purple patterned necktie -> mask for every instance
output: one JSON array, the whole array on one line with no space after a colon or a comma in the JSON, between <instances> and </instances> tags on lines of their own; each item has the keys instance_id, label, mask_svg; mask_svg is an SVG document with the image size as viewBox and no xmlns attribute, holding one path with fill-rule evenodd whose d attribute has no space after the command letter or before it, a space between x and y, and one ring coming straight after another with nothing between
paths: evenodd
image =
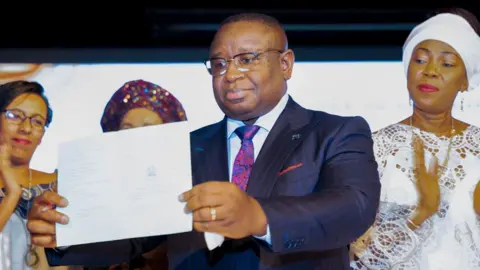
<instances>
[{"instance_id":1,"label":"purple patterned necktie","mask_svg":"<svg viewBox=\"0 0 480 270\"><path fill-rule=\"evenodd\" d=\"M241 147L235 159L232 174L232 183L236 184L241 190L245 191L247 186L249 177L254 163L254 146L252 140L255 135L259 130L259 126L251 125L246 125L248 126L243 126L236 129L235 132L239 137L241 139L242 143Z\"/></svg>"}]
</instances>

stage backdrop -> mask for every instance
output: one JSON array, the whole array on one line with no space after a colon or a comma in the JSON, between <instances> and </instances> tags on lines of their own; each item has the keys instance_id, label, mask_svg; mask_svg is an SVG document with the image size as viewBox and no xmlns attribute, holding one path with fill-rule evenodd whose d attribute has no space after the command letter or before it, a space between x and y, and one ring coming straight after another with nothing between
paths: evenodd
<instances>
[{"instance_id":1,"label":"stage backdrop","mask_svg":"<svg viewBox=\"0 0 480 270\"><path fill-rule=\"evenodd\" d=\"M143 79L158 84L173 93L183 103L192 130L222 119L223 115L216 105L212 92L210 75L202 64L147 64L41 65L17 65L7 64L0 67L0 80L24 79L38 81L43 84L51 101L54 113L52 123L34 157L32 168L50 172L55 169L57 162L57 145L62 142L95 134L101 133L99 121L106 103L113 93L128 80ZM365 117L374 131L404 118L411 112L403 69L401 62L301 62L295 64L293 77L289 82L289 94L304 107L342 115L359 115ZM461 120L480 126L480 93L471 92L458 96L453 113ZM460 100L464 98L463 112L460 111Z\"/></svg>"}]
</instances>

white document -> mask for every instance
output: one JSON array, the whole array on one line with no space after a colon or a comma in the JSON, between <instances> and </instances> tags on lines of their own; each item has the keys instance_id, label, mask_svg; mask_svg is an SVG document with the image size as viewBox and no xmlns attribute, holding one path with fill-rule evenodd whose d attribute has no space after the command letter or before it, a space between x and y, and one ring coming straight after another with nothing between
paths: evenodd
<instances>
[{"instance_id":1,"label":"white document","mask_svg":"<svg viewBox=\"0 0 480 270\"><path fill-rule=\"evenodd\" d=\"M58 247L141 237L186 232L192 230L192 215L184 213L185 203L180 202L178 198L180 194L192 188L189 124L186 121L106 133L64 143L59 146L58 182L58 193L69 200L69 207L57 209L70 217L69 225L56 224L57 243Z\"/></svg>"}]
</instances>

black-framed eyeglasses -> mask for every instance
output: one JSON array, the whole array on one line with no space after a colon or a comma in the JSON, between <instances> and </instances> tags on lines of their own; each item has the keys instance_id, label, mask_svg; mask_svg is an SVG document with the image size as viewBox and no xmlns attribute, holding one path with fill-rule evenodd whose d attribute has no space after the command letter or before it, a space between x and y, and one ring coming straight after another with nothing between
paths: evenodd
<instances>
[{"instance_id":1,"label":"black-framed eyeglasses","mask_svg":"<svg viewBox=\"0 0 480 270\"><path fill-rule=\"evenodd\" d=\"M17 125L21 125L24 121L28 119L33 129L41 131L45 129L46 125L46 120L43 116L39 115L36 115L28 116L22 111L17 109L13 109L11 110L4 110L3 112L8 122Z\"/></svg>"},{"instance_id":2,"label":"black-framed eyeglasses","mask_svg":"<svg viewBox=\"0 0 480 270\"><path fill-rule=\"evenodd\" d=\"M229 62L233 62L238 71L242 72L246 72L250 71L253 67L259 63L259 57L263 54L270 52L274 52L283 53L283 50L273 49L268 49L262 52L252 52L237 54L232 59L228 59L217 57L210 58L204 61L204 63L209 73L213 76L219 76L224 75L228 68Z\"/></svg>"}]
</instances>

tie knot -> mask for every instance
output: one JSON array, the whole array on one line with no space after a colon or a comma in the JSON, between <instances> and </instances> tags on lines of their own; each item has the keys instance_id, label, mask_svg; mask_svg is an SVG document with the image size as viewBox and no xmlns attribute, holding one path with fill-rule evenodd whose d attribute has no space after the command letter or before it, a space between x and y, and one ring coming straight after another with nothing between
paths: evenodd
<instances>
[{"instance_id":1,"label":"tie knot","mask_svg":"<svg viewBox=\"0 0 480 270\"><path fill-rule=\"evenodd\" d=\"M242 141L247 140L252 140L258 131L260 127L255 125L246 125L236 129L235 132L239 137Z\"/></svg>"}]
</instances>

